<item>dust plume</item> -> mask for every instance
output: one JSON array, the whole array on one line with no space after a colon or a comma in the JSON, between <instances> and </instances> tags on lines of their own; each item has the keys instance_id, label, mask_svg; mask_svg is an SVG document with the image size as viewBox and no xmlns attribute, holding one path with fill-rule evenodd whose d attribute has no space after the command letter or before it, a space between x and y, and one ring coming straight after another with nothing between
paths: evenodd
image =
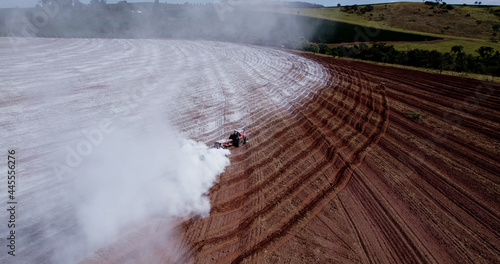
<instances>
[{"instance_id":1,"label":"dust plume","mask_svg":"<svg viewBox=\"0 0 500 264\"><path fill-rule=\"evenodd\" d=\"M140 129L125 129L114 132L112 136L105 140L74 173L75 178L71 193L68 198L73 205L77 228L72 236L64 239L64 246L54 254L54 261L58 263L72 263L111 243L121 244L120 239L133 227L141 228L148 225L152 219L162 219L164 225L168 225L168 218L199 215L203 217L210 213L210 201L206 195L218 176L229 163L228 150L210 149L204 144L185 138L174 130L171 126L159 123L150 124ZM149 242L142 234L142 244ZM156 238L151 237L151 242ZM163 239L168 243L168 238Z\"/></svg>"}]
</instances>

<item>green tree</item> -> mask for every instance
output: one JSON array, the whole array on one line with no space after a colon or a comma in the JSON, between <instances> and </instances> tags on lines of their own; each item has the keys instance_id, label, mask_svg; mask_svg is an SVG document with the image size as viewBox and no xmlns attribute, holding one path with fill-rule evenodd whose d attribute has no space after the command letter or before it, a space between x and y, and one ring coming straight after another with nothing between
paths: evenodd
<instances>
[{"instance_id":1,"label":"green tree","mask_svg":"<svg viewBox=\"0 0 500 264\"><path fill-rule=\"evenodd\" d=\"M456 45L451 48L451 52L456 53L456 54L461 53L463 52L463 48L465 48L461 45Z\"/></svg>"},{"instance_id":2,"label":"green tree","mask_svg":"<svg viewBox=\"0 0 500 264\"><path fill-rule=\"evenodd\" d=\"M319 53L320 49L318 46L319 45L310 45L310 51L314 53L314 54Z\"/></svg>"},{"instance_id":3,"label":"green tree","mask_svg":"<svg viewBox=\"0 0 500 264\"><path fill-rule=\"evenodd\" d=\"M321 43L318 45L319 49L319 53L323 54L330 55L332 54L332 50L331 49L328 45L324 43Z\"/></svg>"},{"instance_id":4,"label":"green tree","mask_svg":"<svg viewBox=\"0 0 500 264\"><path fill-rule=\"evenodd\" d=\"M494 49L491 47L483 46L476 50L479 54L482 59L489 59L494 53Z\"/></svg>"}]
</instances>

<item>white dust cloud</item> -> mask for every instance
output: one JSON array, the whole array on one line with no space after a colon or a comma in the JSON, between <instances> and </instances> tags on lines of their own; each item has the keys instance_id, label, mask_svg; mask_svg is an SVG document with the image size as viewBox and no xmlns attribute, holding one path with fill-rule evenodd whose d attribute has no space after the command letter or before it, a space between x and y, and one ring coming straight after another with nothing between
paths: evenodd
<instances>
[{"instance_id":1,"label":"white dust cloud","mask_svg":"<svg viewBox=\"0 0 500 264\"><path fill-rule=\"evenodd\" d=\"M137 227L153 218L164 218L200 215L207 216L210 211L210 201L206 195L218 176L229 163L228 150L210 149L204 144L187 139L173 130L170 126L156 123L150 123L140 129L118 129L107 137L100 146L93 151L74 173L75 179L71 197L77 223L77 231L74 238L66 240L64 249L56 252L54 261L60 263L69 263L80 259L111 243L115 243L117 238L130 227Z\"/></svg>"}]
</instances>

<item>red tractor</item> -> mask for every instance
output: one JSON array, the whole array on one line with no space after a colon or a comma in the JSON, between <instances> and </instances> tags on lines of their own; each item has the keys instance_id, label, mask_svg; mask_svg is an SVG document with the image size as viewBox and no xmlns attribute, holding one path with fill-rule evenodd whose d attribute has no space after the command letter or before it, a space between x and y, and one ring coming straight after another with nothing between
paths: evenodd
<instances>
[{"instance_id":1,"label":"red tractor","mask_svg":"<svg viewBox=\"0 0 500 264\"><path fill-rule=\"evenodd\" d=\"M232 134L229 137L229 139L225 139L221 140L215 142L213 146L215 148L227 148L232 146L239 147L247 143L248 139L248 133L246 133L244 129L240 129L242 130L234 130Z\"/></svg>"}]
</instances>

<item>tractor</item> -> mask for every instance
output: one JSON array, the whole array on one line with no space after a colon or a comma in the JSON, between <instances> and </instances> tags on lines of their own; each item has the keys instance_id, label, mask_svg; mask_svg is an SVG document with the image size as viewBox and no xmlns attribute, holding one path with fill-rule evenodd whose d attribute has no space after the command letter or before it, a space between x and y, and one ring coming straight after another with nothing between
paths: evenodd
<instances>
[{"instance_id":1,"label":"tractor","mask_svg":"<svg viewBox=\"0 0 500 264\"><path fill-rule=\"evenodd\" d=\"M228 148L232 146L239 147L248 142L248 139L249 133L245 132L244 128L239 130L234 130L232 134L230 135L228 139L221 139L223 140L216 141L212 147L217 149L222 148Z\"/></svg>"}]
</instances>

